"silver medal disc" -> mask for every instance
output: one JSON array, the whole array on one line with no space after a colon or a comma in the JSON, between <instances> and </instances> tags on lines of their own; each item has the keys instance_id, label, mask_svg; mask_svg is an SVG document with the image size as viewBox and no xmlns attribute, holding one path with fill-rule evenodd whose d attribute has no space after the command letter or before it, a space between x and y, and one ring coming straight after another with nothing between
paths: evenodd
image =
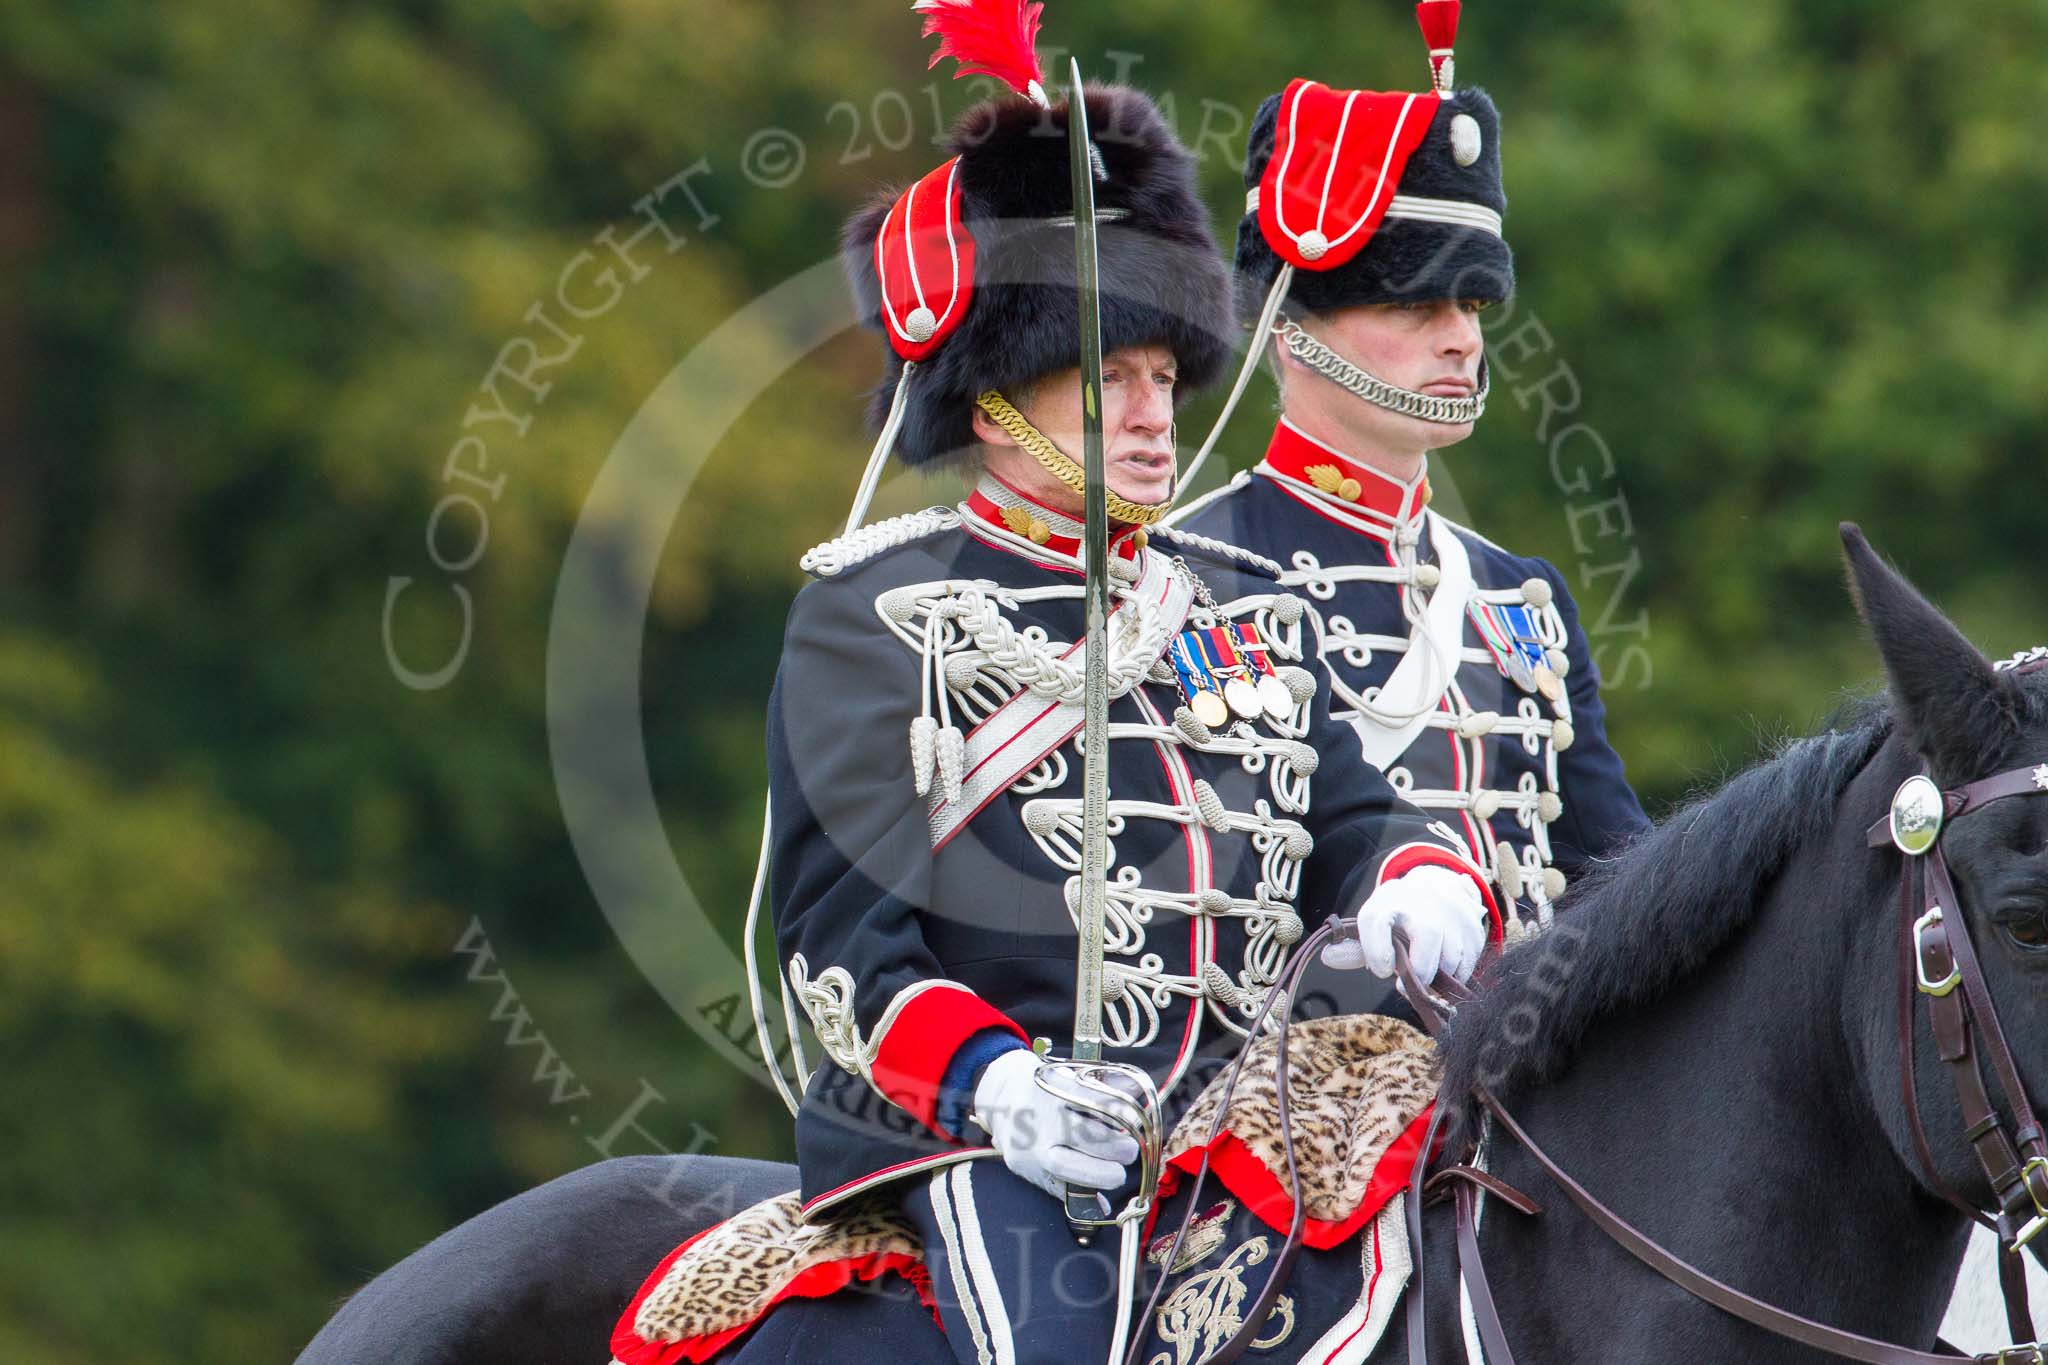
<instances>
[{"instance_id":1,"label":"silver medal disc","mask_svg":"<svg viewBox=\"0 0 2048 1365\"><path fill-rule=\"evenodd\" d=\"M1290 692L1277 676L1266 674L1261 677L1257 685L1257 692L1262 708L1269 719L1276 723L1290 719L1294 711L1294 702Z\"/></svg>"},{"instance_id":2,"label":"silver medal disc","mask_svg":"<svg viewBox=\"0 0 2048 1365\"><path fill-rule=\"evenodd\" d=\"M1224 697L1231 710L1244 719L1254 719L1262 713L1263 707L1257 689L1241 676L1232 678L1225 684Z\"/></svg>"},{"instance_id":3,"label":"silver medal disc","mask_svg":"<svg viewBox=\"0 0 2048 1365\"><path fill-rule=\"evenodd\" d=\"M1510 678L1524 691L1533 693L1538 690L1537 678L1527 661L1523 659L1518 651L1510 651L1507 656L1506 669Z\"/></svg>"}]
</instances>

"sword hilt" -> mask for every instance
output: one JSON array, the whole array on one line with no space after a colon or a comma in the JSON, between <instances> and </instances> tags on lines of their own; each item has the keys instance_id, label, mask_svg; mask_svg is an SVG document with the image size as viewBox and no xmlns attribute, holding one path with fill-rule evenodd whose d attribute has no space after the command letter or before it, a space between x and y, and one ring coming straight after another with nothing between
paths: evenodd
<instances>
[{"instance_id":1,"label":"sword hilt","mask_svg":"<svg viewBox=\"0 0 2048 1365\"><path fill-rule=\"evenodd\" d=\"M1087 1245L1098 1228L1115 1226L1146 1213L1151 1207L1160 1177L1164 1142L1159 1094L1155 1083L1148 1073L1128 1064L1048 1058L1034 1076L1035 1084L1069 1108L1131 1137L1140 1148L1138 1189L1124 1209L1114 1211L1103 1191L1063 1185L1063 1200L1069 1225L1078 1244Z\"/></svg>"}]
</instances>

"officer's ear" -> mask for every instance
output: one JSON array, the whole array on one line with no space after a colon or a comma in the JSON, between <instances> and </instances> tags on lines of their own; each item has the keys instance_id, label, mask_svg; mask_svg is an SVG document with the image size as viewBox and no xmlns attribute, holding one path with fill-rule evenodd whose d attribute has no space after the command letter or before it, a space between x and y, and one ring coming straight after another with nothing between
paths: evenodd
<instances>
[{"instance_id":1,"label":"officer's ear","mask_svg":"<svg viewBox=\"0 0 2048 1365\"><path fill-rule=\"evenodd\" d=\"M1019 442L991 418L989 414L977 404L972 410L972 427L977 440L987 446L1003 448L1017 448Z\"/></svg>"}]
</instances>

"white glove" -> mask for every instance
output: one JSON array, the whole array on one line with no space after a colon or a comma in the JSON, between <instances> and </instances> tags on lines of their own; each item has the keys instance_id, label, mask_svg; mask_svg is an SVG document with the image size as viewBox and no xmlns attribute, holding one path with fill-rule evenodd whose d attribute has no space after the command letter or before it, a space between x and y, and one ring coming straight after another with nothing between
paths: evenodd
<instances>
[{"instance_id":1,"label":"white glove","mask_svg":"<svg viewBox=\"0 0 2048 1365\"><path fill-rule=\"evenodd\" d=\"M1397 923L1408 932L1411 965L1418 979L1426 985L1442 972L1463 983L1476 968L1487 941L1487 913L1478 885L1469 875L1442 866L1424 865L1378 887L1359 911L1359 939L1334 941L1321 950L1323 964L1336 969L1368 968L1378 977L1391 978L1395 971L1392 932Z\"/></svg>"},{"instance_id":2,"label":"white glove","mask_svg":"<svg viewBox=\"0 0 2048 1365\"><path fill-rule=\"evenodd\" d=\"M1128 1135L1073 1108L1038 1086L1033 1078L1043 1063L1030 1049L1018 1048L1003 1054L986 1067L974 1093L974 1118L987 1130L1009 1169L1027 1182L1059 1198L1062 1194L1061 1183L1089 1189L1113 1190L1125 1180L1125 1167L1139 1156L1138 1144Z\"/></svg>"}]
</instances>

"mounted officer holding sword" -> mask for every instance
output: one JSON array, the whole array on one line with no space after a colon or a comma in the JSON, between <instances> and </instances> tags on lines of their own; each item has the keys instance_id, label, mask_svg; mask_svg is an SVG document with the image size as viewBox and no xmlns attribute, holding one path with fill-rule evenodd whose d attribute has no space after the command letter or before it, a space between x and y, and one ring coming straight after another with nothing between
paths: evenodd
<instances>
[{"instance_id":1,"label":"mounted officer holding sword","mask_svg":"<svg viewBox=\"0 0 2048 1365\"><path fill-rule=\"evenodd\" d=\"M953 132L953 159L853 218L843 242L862 317L889 339L889 375L875 406L883 428L845 536L808 554L769 713L772 911L785 991L825 1053L796 1104L803 1215L828 1218L859 1196L892 1198L920 1235L938 1314L961 1361L1108 1360L1123 1342L1162 1133L1242 1041L1299 941L1330 913L1357 914L1361 932L1336 957L1389 974L1396 926L1411 937L1418 971L1465 977L1501 926L1490 888L1452 831L1408 805L1364 758L1304 661L1306 608L1261 556L1158 525L1176 490L1174 410L1226 367L1230 288L1193 187L1192 160L1142 93L1071 82L1066 99L1049 98L1034 50L1036 7L929 0L920 7L945 54L1017 91L969 110ZM892 452L913 468L959 468L972 488L963 503L861 527L864 505Z\"/></svg>"}]
</instances>

